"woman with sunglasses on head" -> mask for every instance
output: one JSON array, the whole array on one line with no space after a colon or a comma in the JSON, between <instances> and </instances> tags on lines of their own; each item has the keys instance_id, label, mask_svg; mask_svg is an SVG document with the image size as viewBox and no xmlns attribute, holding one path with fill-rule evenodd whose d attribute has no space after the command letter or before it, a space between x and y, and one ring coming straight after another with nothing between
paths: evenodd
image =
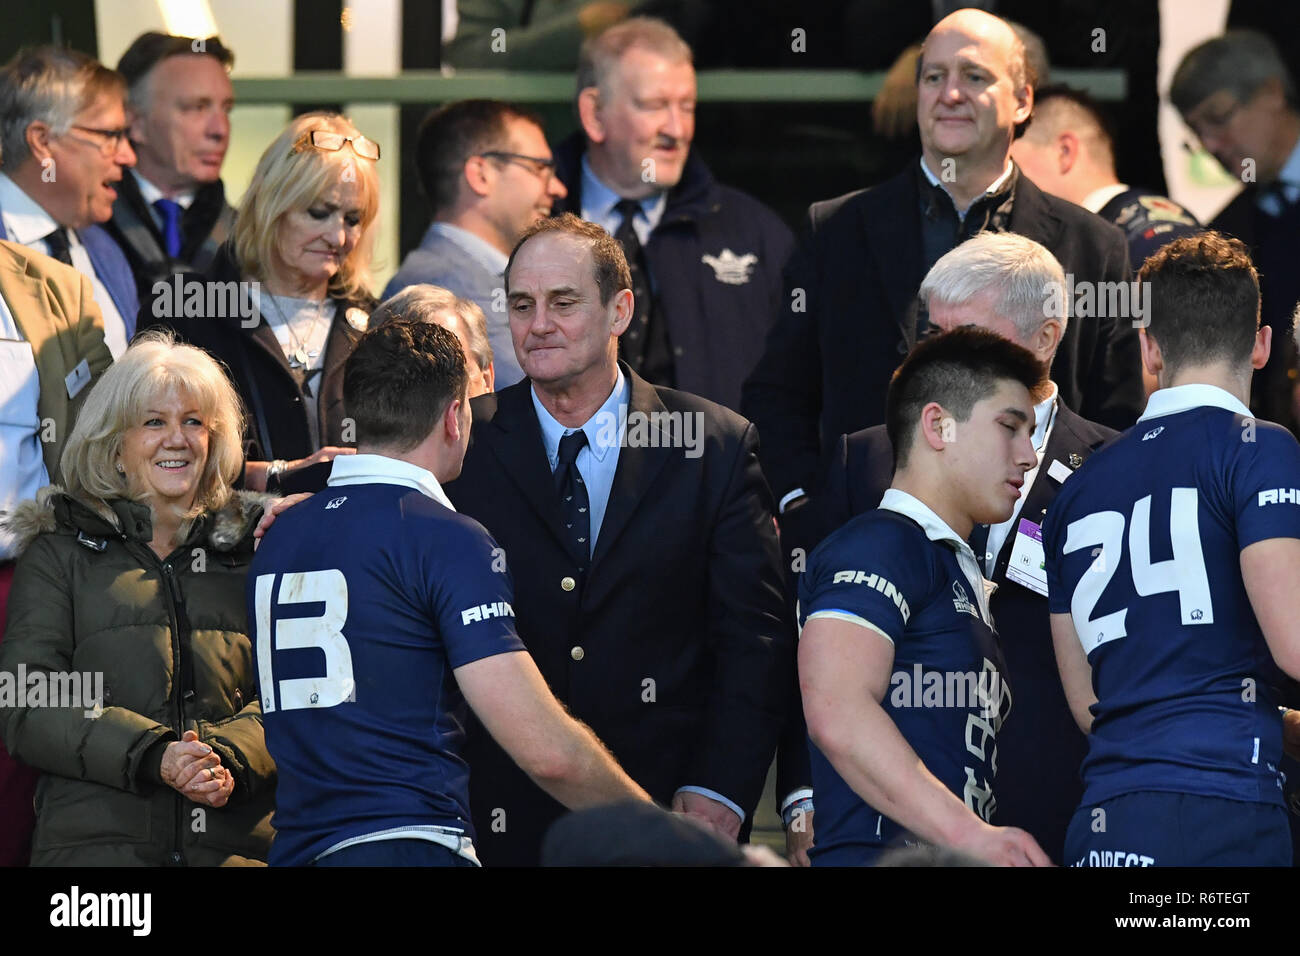
<instances>
[{"instance_id":1,"label":"woman with sunglasses on head","mask_svg":"<svg viewBox=\"0 0 1300 956\"><path fill-rule=\"evenodd\" d=\"M143 307L139 324L169 327L185 341L205 348L226 365L246 407L244 486L254 490L313 491L324 486L333 457L352 452L342 405L343 366L365 329L367 316L375 305L369 271L379 203L378 145L360 134L348 119L334 112L312 112L295 118L265 151L241 200L232 238L219 255L202 288L202 306L191 279L155 286L154 300ZM219 284L239 281L238 297Z\"/></svg>"}]
</instances>

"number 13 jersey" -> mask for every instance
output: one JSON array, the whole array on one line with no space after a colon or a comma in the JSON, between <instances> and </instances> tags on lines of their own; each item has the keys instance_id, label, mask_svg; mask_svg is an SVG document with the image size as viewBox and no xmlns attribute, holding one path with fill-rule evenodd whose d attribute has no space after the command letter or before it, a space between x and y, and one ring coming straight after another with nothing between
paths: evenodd
<instances>
[{"instance_id":1,"label":"number 13 jersey","mask_svg":"<svg viewBox=\"0 0 1300 956\"><path fill-rule=\"evenodd\" d=\"M1273 662L1244 588L1239 561L1241 550L1265 538L1300 537L1300 444L1281 426L1256 420L1239 400L1215 386L1196 384L1157 390L1137 424L1088 460L1063 486L1044 524L1050 611L1069 614L1091 667L1096 702L1088 754L1082 766L1085 805L1134 791L1163 791L1281 805L1281 723L1274 686L1282 677Z\"/></svg>"}]
</instances>

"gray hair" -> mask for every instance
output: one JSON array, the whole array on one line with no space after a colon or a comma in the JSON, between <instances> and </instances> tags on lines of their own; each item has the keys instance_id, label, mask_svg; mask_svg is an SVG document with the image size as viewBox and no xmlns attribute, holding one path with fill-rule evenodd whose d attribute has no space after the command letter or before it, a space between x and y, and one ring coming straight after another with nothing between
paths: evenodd
<instances>
[{"instance_id":1,"label":"gray hair","mask_svg":"<svg viewBox=\"0 0 1300 956\"><path fill-rule=\"evenodd\" d=\"M1023 342L1028 342L1049 318L1046 302L1054 293L1063 296L1066 282L1062 266L1048 249L1029 238L1013 233L983 232L957 246L939 259L923 280L919 293L920 299L948 305L958 305L990 289L998 291L994 307L996 313L1014 323ZM1059 316L1063 334L1067 321L1066 316Z\"/></svg>"},{"instance_id":2,"label":"gray hair","mask_svg":"<svg viewBox=\"0 0 1300 956\"><path fill-rule=\"evenodd\" d=\"M116 94L125 101L126 85L121 75L83 53L59 47L46 46L22 51L0 70L0 159L5 167L12 169L27 160L31 154L26 141L27 130L32 122L45 122L57 136L68 131L78 113L92 105L103 95Z\"/></svg>"},{"instance_id":3,"label":"gray hair","mask_svg":"<svg viewBox=\"0 0 1300 956\"><path fill-rule=\"evenodd\" d=\"M1202 43L1188 52L1179 63L1171 83L1170 98L1180 113L1185 116L1217 91L1226 90L1243 102L1251 97L1263 84L1272 79L1278 79L1288 104L1296 105L1296 92L1294 80L1270 37L1256 31L1240 29L1230 31Z\"/></svg>"},{"instance_id":4,"label":"gray hair","mask_svg":"<svg viewBox=\"0 0 1300 956\"><path fill-rule=\"evenodd\" d=\"M577 93L592 86L607 91L609 77L625 53L634 48L649 50L673 62L694 63L691 48L670 25L659 19L648 17L633 17L619 23L586 40L581 47L577 72Z\"/></svg>"},{"instance_id":5,"label":"gray hair","mask_svg":"<svg viewBox=\"0 0 1300 956\"><path fill-rule=\"evenodd\" d=\"M459 297L445 288L430 284L416 284L407 287L382 303L371 313L368 329L372 330L396 320L435 324L439 315L450 312L455 315L463 328L469 351L482 370L486 370L493 361L493 353L488 336L486 318L481 308L473 301Z\"/></svg>"}]
</instances>

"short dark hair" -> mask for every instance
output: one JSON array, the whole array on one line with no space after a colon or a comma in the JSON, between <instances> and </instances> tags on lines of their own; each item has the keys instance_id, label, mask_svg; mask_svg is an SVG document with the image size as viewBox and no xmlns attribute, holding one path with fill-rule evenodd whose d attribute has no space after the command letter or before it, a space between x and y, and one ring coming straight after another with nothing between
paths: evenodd
<instances>
[{"instance_id":1,"label":"short dark hair","mask_svg":"<svg viewBox=\"0 0 1300 956\"><path fill-rule=\"evenodd\" d=\"M150 31L142 34L133 41L118 61L117 71L123 75L128 86L130 100L134 105L139 103L143 83L151 71L163 60L180 55L198 55L212 57L229 72L233 67L235 59L233 51L224 45L218 36L203 38L173 35Z\"/></svg>"},{"instance_id":2,"label":"short dark hair","mask_svg":"<svg viewBox=\"0 0 1300 956\"><path fill-rule=\"evenodd\" d=\"M1169 96L1175 107L1184 118L1203 102L1221 90L1229 91L1239 102L1245 102L1270 79L1278 79L1288 105L1295 109L1297 101L1295 82L1271 37L1260 32L1246 29L1233 29L1203 42L1186 53L1178 65L1171 81Z\"/></svg>"},{"instance_id":3,"label":"short dark hair","mask_svg":"<svg viewBox=\"0 0 1300 956\"><path fill-rule=\"evenodd\" d=\"M630 270L621 244L600 226L583 220L571 213L565 213L559 216L538 220L524 232L513 248L504 273L505 287L509 293L511 270L518 252L527 241L538 235L550 233L565 233L587 241L591 252L595 280L599 291L601 305L608 305L615 294L624 289L632 289Z\"/></svg>"},{"instance_id":4,"label":"short dark hair","mask_svg":"<svg viewBox=\"0 0 1300 956\"><path fill-rule=\"evenodd\" d=\"M345 413L355 421L358 442L403 451L416 447L428 437L452 400L466 400L468 381L465 357L455 333L434 324L395 320L365 334L345 364L343 389Z\"/></svg>"},{"instance_id":5,"label":"short dark hair","mask_svg":"<svg viewBox=\"0 0 1300 956\"><path fill-rule=\"evenodd\" d=\"M1051 108L1051 104L1068 104L1084 114L1087 120L1095 126L1106 148L1114 157L1116 137L1114 124L1100 103L1086 91L1072 87L1066 84L1051 84L1035 90L1034 116L1038 118Z\"/></svg>"},{"instance_id":6,"label":"short dark hair","mask_svg":"<svg viewBox=\"0 0 1300 956\"><path fill-rule=\"evenodd\" d=\"M1009 380L1021 383L1032 393L1044 384L1047 370L1029 350L986 329L964 326L919 342L895 372L888 387L886 406L887 433L895 452L897 468L907 464L920 414L925 405L937 401L960 423L968 420L975 405L995 393L1000 382Z\"/></svg>"},{"instance_id":7,"label":"short dark hair","mask_svg":"<svg viewBox=\"0 0 1300 956\"><path fill-rule=\"evenodd\" d=\"M430 112L422 122L417 133L414 160L420 186L435 215L453 205L457 198L461 173L467 158L490 150L508 148L508 122L513 119L521 119L542 128L540 117L511 103L492 99L469 99L446 104Z\"/></svg>"},{"instance_id":8,"label":"short dark hair","mask_svg":"<svg viewBox=\"0 0 1300 956\"><path fill-rule=\"evenodd\" d=\"M1150 285L1150 313L1146 331L1159 345L1165 366L1171 371L1184 366L1228 361L1236 365L1249 359L1260 322L1260 296L1258 276L1245 243L1216 232L1208 231L1172 240L1148 258L1138 273L1138 283Z\"/></svg>"}]
</instances>

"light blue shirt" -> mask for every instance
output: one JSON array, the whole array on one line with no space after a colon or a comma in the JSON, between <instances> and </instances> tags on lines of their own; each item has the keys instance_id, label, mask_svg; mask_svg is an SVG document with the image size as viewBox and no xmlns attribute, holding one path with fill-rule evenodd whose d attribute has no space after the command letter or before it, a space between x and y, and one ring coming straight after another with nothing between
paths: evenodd
<instances>
[{"instance_id":1,"label":"light blue shirt","mask_svg":"<svg viewBox=\"0 0 1300 956\"><path fill-rule=\"evenodd\" d=\"M1286 195L1287 202L1293 204L1300 200L1300 140L1296 144L1276 178L1276 183ZM1257 200L1258 207L1271 216L1280 216L1285 211L1279 197L1274 192L1265 192L1261 190Z\"/></svg>"},{"instance_id":2,"label":"light blue shirt","mask_svg":"<svg viewBox=\"0 0 1300 956\"><path fill-rule=\"evenodd\" d=\"M620 368L616 382L610 395L602 405L580 428L587 434L587 445L578 452L575 463L588 491L591 529L589 540L590 553L594 553L616 472L624 433L630 396L630 386ZM544 407L537 394L535 386L531 386L530 392L539 423L547 459L553 473L557 467L560 441L564 436L580 430L563 426ZM709 789L695 786L682 786L677 791L698 793L722 804L735 812L743 823L746 815L741 808L725 796Z\"/></svg>"},{"instance_id":3,"label":"light blue shirt","mask_svg":"<svg viewBox=\"0 0 1300 956\"><path fill-rule=\"evenodd\" d=\"M587 445L579 451L575 463L588 491L590 516L589 554L594 552L616 472L630 394L630 388L620 368L617 380L609 397L581 428L587 435ZM580 429L566 428L545 409L533 385L530 392L537 415L549 464L553 474L558 465L559 444L563 437Z\"/></svg>"},{"instance_id":4,"label":"light blue shirt","mask_svg":"<svg viewBox=\"0 0 1300 956\"><path fill-rule=\"evenodd\" d=\"M584 154L582 161L582 181L581 190L583 219L599 225L613 236L622 223L622 215L614 208L623 198L597 178ZM667 194L662 190L639 200L640 210L633 220L633 227L643 247L648 241L651 233L661 221L666 205Z\"/></svg>"}]
</instances>

